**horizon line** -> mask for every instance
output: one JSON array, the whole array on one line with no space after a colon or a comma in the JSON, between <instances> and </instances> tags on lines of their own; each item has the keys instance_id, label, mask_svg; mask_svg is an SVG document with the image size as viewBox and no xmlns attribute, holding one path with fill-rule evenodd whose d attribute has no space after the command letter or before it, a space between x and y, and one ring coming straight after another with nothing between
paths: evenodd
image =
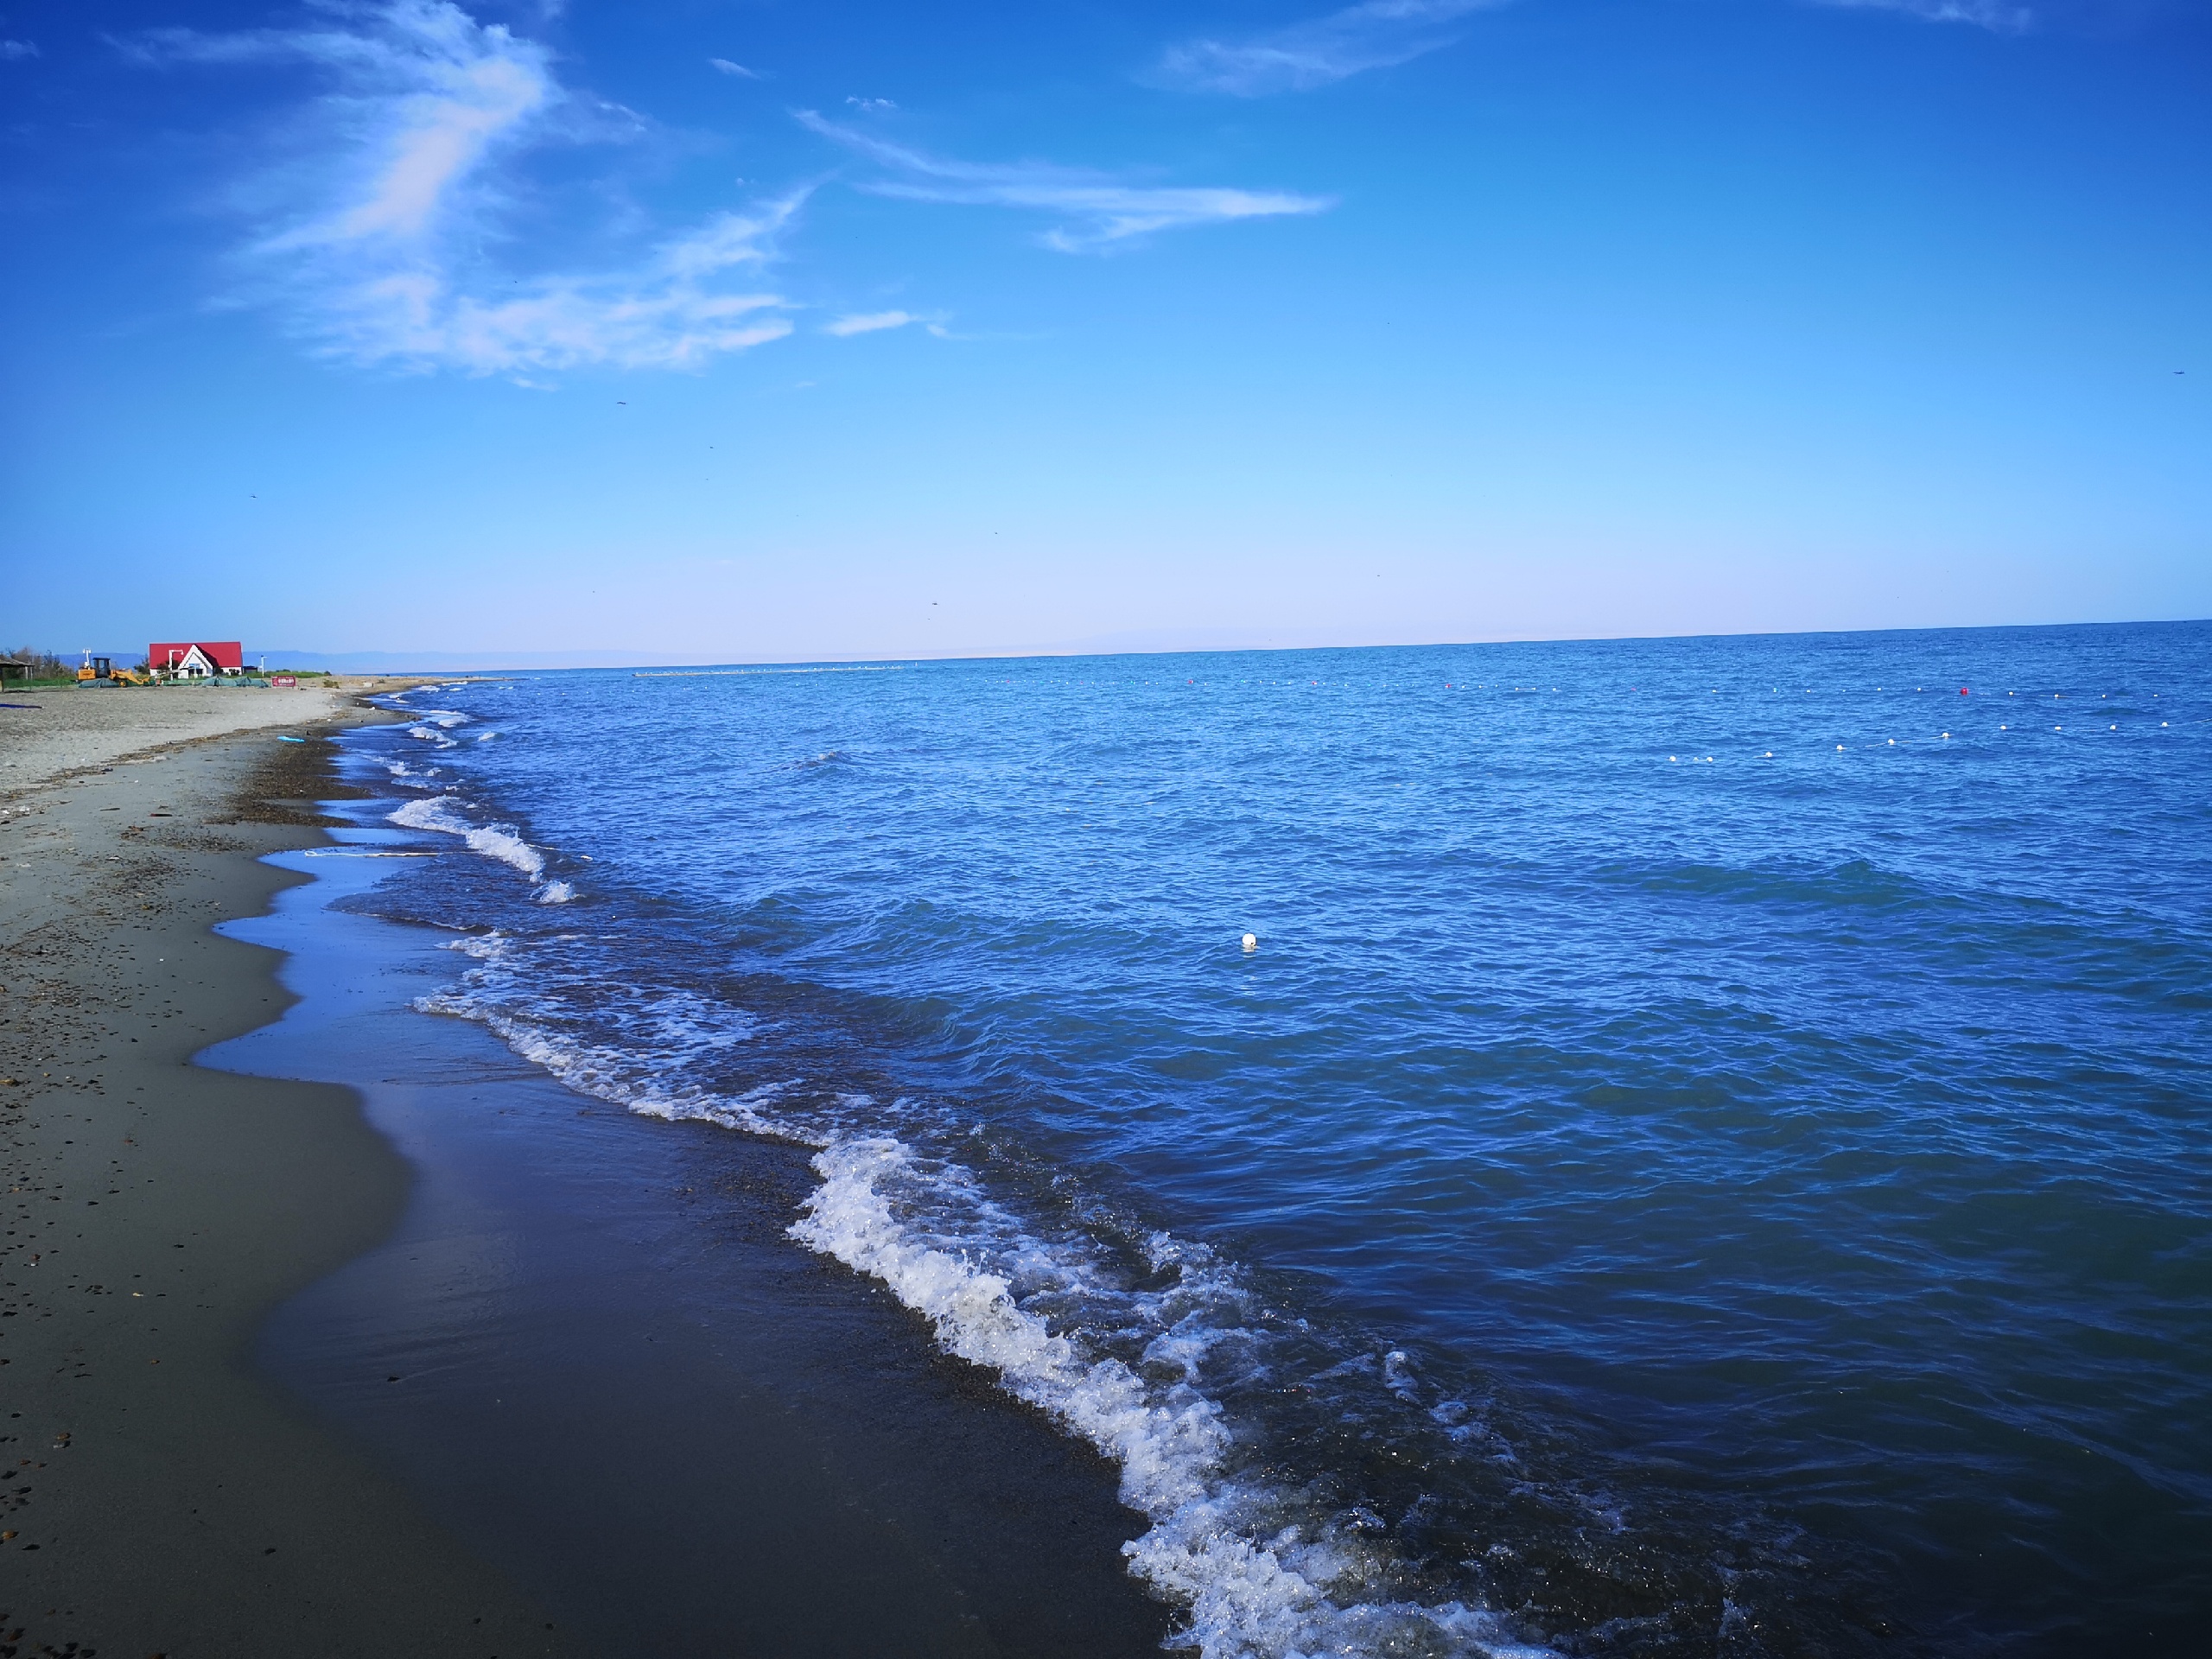
<instances>
[{"instance_id":1,"label":"horizon line","mask_svg":"<svg viewBox=\"0 0 2212 1659\"><path fill-rule=\"evenodd\" d=\"M1386 643L1200 645L1138 644L1136 639L1175 630L1129 630L1128 633L1006 650L959 648L938 652L704 659L643 652L634 656L607 651L474 652L440 650L251 651L247 656L293 658L304 667L313 661L359 663L436 659L436 666L344 669L331 671L411 673L613 671L677 669L728 669L827 664L1001 662L1094 658L1245 655L1342 651L1478 649L1505 645L1680 642L1727 639L1819 639L1898 634L2015 632L2075 628L2181 627L2212 623L2212 616L2094 621L1977 624L1864 628L1722 630L1700 633L1499 636L1487 639Z\"/></svg>"}]
</instances>

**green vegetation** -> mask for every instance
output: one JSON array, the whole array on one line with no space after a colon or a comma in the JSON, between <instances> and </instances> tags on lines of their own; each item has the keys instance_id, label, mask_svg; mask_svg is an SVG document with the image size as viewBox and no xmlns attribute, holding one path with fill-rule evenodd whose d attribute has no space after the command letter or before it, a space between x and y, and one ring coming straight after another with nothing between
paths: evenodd
<instances>
[{"instance_id":1,"label":"green vegetation","mask_svg":"<svg viewBox=\"0 0 2212 1659\"><path fill-rule=\"evenodd\" d=\"M76 665L48 651L27 646L13 650L0 649L0 658L29 665L29 672L27 678L13 668L0 670L0 689L32 689L74 682Z\"/></svg>"}]
</instances>

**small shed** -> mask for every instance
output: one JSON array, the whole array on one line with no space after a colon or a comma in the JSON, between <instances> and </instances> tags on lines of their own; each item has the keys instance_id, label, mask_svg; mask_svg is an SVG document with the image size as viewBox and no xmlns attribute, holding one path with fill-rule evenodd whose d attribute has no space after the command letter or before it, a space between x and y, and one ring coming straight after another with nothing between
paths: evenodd
<instances>
[{"instance_id":1,"label":"small shed","mask_svg":"<svg viewBox=\"0 0 2212 1659\"><path fill-rule=\"evenodd\" d=\"M185 642L156 642L149 645L147 662L152 671L183 678L200 678L242 674L244 667L242 641Z\"/></svg>"},{"instance_id":2,"label":"small shed","mask_svg":"<svg viewBox=\"0 0 2212 1659\"><path fill-rule=\"evenodd\" d=\"M28 680L33 677L34 664L25 661L10 658L0 658L0 683L11 678Z\"/></svg>"}]
</instances>

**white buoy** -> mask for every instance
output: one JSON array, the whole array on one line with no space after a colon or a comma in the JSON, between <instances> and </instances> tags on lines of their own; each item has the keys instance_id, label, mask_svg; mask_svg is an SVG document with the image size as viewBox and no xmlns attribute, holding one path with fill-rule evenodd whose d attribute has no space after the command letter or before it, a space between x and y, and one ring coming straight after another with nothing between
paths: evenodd
<instances>
[{"instance_id":1,"label":"white buoy","mask_svg":"<svg viewBox=\"0 0 2212 1659\"><path fill-rule=\"evenodd\" d=\"M1246 932L1242 937L1243 949L1248 953L1255 951L1258 942L1255 935L1250 932Z\"/></svg>"}]
</instances>

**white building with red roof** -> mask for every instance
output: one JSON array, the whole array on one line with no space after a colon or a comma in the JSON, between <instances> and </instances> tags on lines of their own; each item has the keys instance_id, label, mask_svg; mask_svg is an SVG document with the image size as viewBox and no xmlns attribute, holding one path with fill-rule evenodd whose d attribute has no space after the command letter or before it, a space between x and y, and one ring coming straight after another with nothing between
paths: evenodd
<instances>
[{"instance_id":1,"label":"white building with red roof","mask_svg":"<svg viewBox=\"0 0 2212 1659\"><path fill-rule=\"evenodd\" d=\"M147 662L154 672L185 678L210 677L219 675L238 675L244 672L242 642L156 642L149 646Z\"/></svg>"}]
</instances>

